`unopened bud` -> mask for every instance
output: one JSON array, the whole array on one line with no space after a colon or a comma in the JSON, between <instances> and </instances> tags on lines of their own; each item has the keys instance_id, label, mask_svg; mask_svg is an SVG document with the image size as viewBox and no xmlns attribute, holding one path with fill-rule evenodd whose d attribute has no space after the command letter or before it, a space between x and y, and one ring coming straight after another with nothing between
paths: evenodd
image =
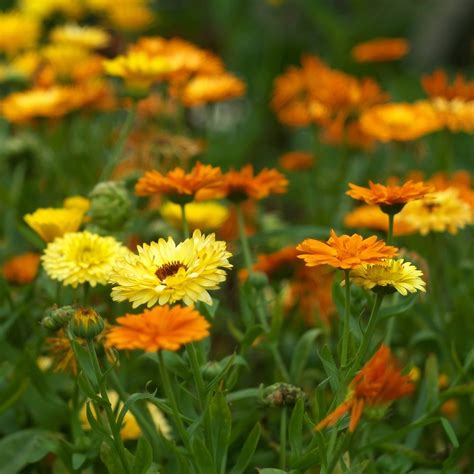
<instances>
[{"instance_id":1,"label":"unopened bud","mask_svg":"<svg viewBox=\"0 0 474 474\"><path fill-rule=\"evenodd\" d=\"M257 289L261 289L268 285L269 281L268 277L265 273L261 272L250 272L248 279L248 282Z\"/></svg>"},{"instance_id":2,"label":"unopened bud","mask_svg":"<svg viewBox=\"0 0 474 474\"><path fill-rule=\"evenodd\" d=\"M299 387L285 383L276 383L265 388L263 393L264 403L269 406L276 407L294 406L300 398L306 399L306 393Z\"/></svg>"},{"instance_id":3,"label":"unopened bud","mask_svg":"<svg viewBox=\"0 0 474 474\"><path fill-rule=\"evenodd\" d=\"M40 323L47 329L51 331L57 331L62 328L67 324L74 314L76 310L71 306L65 306L59 307L56 305L45 310L45 316Z\"/></svg>"},{"instance_id":4,"label":"unopened bud","mask_svg":"<svg viewBox=\"0 0 474 474\"><path fill-rule=\"evenodd\" d=\"M70 321L69 327L73 335L77 337L89 340L94 338L100 334L104 329L105 323L102 317L95 311L91 308L78 308Z\"/></svg>"}]
</instances>

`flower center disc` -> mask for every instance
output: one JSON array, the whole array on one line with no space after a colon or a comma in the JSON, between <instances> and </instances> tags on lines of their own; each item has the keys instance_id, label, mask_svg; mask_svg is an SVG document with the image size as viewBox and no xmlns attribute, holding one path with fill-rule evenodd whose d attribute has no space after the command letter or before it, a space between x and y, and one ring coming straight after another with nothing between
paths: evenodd
<instances>
[{"instance_id":1,"label":"flower center disc","mask_svg":"<svg viewBox=\"0 0 474 474\"><path fill-rule=\"evenodd\" d=\"M178 272L180 268L185 268L187 267L183 264L179 262L175 261L176 262L170 262L165 264L161 266L155 271L155 275L161 280L163 280L170 276L174 275Z\"/></svg>"}]
</instances>

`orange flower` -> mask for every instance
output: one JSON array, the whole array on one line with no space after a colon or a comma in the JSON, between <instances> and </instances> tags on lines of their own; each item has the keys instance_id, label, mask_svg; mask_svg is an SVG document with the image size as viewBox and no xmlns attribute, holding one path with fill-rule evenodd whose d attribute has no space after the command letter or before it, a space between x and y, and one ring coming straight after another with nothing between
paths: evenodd
<instances>
[{"instance_id":1,"label":"orange flower","mask_svg":"<svg viewBox=\"0 0 474 474\"><path fill-rule=\"evenodd\" d=\"M156 194L166 194L172 201L187 202L204 199L209 191L212 195L212 190L222 182L222 175L219 167L214 167L197 162L193 169L187 174L183 168L178 167L169 172L165 175L155 170L146 172L138 181L135 187L135 191L138 196L150 196Z\"/></svg>"},{"instance_id":2,"label":"orange flower","mask_svg":"<svg viewBox=\"0 0 474 474\"><path fill-rule=\"evenodd\" d=\"M200 105L211 102L217 102L232 99L244 95L246 90L246 86L244 82L232 74L226 73L222 73L218 75L199 75L191 79L182 89L179 94L183 104L189 107Z\"/></svg>"},{"instance_id":3,"label":"orange flower","mask_svg":"<svg viewBox=\"0 0 474 474\"><path fill-rule=\"evenodd\" d=\"M393 401L411 394L415 387L410 377L402 375L396 359L392 355L390 349L383 344L375 354L364 366L351 382L346 400L331 413L317 424L315 428L317 430L333 425L347 412L351 412L349 431L354 432L359 422L365 408L373 408L377 407L386 408Z\"/></svg>"},{"instance_id":4,"label":"orange flower","mask_svg":"<svg viewBox=\"0 0 474 474\"><path fill-rule=\"evenodd\" d=\"M162 349L176 351L184 344L202 339L208 336L210 323L192 307L166 306L157 306L138 315L128 314L122 317L117 318L118 326L113 326L106 334L106 346L124 350L134 350L139 349L149 352L155 352Z\"/></svg>"},{"instance_id":5,"label":"orange flower","mask_svg":"<svg viewBox=\"0 0 474 474\"><path fill-rule=\"evenodd\" d=\"M458 73L450 86L448 76L446 72L440 69L433 72L432 75L424 75L421 80L422 86L427 95L431 97L438 97L450 100L455 99L462 99L468 101L474 100L474 81L466 81L465 76Z\"/></svg>"},{"instance_id":6,"label":"orange flower","mask_svg":"<svg viewBox=\"0 0 474 474\"><path fill-rule=\"evenodd\" d=\"M255 175L252 165L246 165L239 171L233 169L224 174L221 183L218 184L214 194L207 193L207 198L214 197L225 197L238 202L250 198L259 200L265 198L273 193L278 194L286 193L288 184L288 181L285 176L275 169L264 169Z\"/></svg>"},{"instance_id":7,"label":"orange flower","mask_svg":"<svg viewBox=\"0 0 474 474\"><path fill-rule=\"evenodd\" d=\"M440 118L429 101L419 101L413 104L407 103L394 103L377 105L363 112L360 118L360 124L363 132L382 142L388 142L392 140L401 141L407 141L419 139L424 135L428 134L440 129L442 125Z\"/></svg>"},{"instance_id":8,"label":"orange flower","mask_svg":"<svg viewBox=\"0 0 474 474\"><path fill-rule=\"evenodd\" d=\"M331 235L327 243L312 239L306 239L296 247L298 251L303 252L297 257L304 260L307 266L311 267L325 264L342 269L350 269L355 268L363 264L375 264L379 263L384 259L394 257L398 250L396 247L388 246L381 240L374 236L364 239L358 234L337 236L333 229Z\"/></svg>"},{"instance_id":9,"label":"orange flower","mask_svg":"<svg viewBox=\"0 0 474 474\"><path fill-rule=\"evenodd\" d=\"M344 219L344 225L349 228L366 228L388 232L388 222L387 215L381 211L380 207L375 205L363 205L357 207L347 214ZM398 236L409 234L414 232L414 229L407 223L399 219L394 220L393 235Z\"/></svg>"},{"instance_id":10,"label":"orange flower","mask_svg":"<svg viewBox=\"0 0 474 474\"><path fill-rule=\"evenodd\" d=\"M5 279L11 283L22 285L30 283L36 278L38 271L40 260L40 255L32 252L28 252L9 259L3 265L2 271Z\"/></svg>"},{"instance_id":11,"label":"orange flower","mask_svg":"<svg viewBox=\"0 0 474 474\"><path fill-rule=\"evenodd\" d=\"M314 158L312 154L308 152L302 151L293 151L283 154L279 159L279 164L284 170L291 171L298 171L307 170L312 168L314 164Z\"/></svg>"},{"instance_id":12,"label":"orange flower","mask_svg":"<svg viewBox=\"0 0 474 474\"><path fill-rule=\"evenodd\" d=\"M352 50L352 56L356 62L362 63L371 62L381 62L397 60L407 55L409 49L409 45L408 41L402 38L377 38L369 41L357 44Z\"/></svg>"},{"instance_id":13,"label":"orange flower","mask_svg":"<svg viewBox=\"0 0 474 474\"><path fill-rule=\"evenodd\" d=\"M421 198L433 190L432 187L422 182L407 181L402 186L394 185L387 186L369 181L369 188L359 186L349 183L350 190L345 193L354 199L364 201L368 204L373 205L379 205L385 213L386 208L396 207L400 210L407 202Z\"/></svg>"}]
</instances>

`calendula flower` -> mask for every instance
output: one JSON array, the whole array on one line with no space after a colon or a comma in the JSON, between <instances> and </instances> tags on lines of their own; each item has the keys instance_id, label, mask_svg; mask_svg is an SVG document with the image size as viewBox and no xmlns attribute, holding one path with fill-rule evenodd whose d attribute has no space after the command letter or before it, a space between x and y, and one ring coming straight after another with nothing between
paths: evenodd
<instances>
[{"instance_id":1,"label":"calendula flower","mask_svg":"<svg viewBox=\"0 0 474 474\"><path fill-rule=\"evenodd\" d=\"M139 438L142 433L139 425L135 417L129 409L125 414L120 431L120 435L123 440L135 440ZM156 429L159 430L164 437L170 439L171 437L171 428L163 413L152 402L147 402L146 406L151 416L151 420L155 426ZM111 404L114 413L120 413L123 407L123 404L119 398L118 394L114 391L107 391L107 396ZM92 429L87 416L87 407L84 403L79 413L79 418L83 429L88 431ZM91 406L91 410L94 415L98 417L95 407Z\"/></svg>"},{"instance_id":2,"label":"calendula flower","mask_svg":"<svg viewBox=\"0 0 474 474\"><path fill-rule=\"evenodd\" d=\"M406 56L409 50L409 44L407 40L402 38L377 38L369 41L357 44L352 50L352 55L355 60L360 63L375 62L382 62L398 60Z\"/></svg>"},{"instance_id":3,"label":"calendula flower","mask_svg":"<svg viewBox=\"0 0 474 474\"><path fill-rule=\"evenodd\" d=\"M23 285L30 283L37 277L40 260L40 255L33 252L27 252L8 259L2 266L2 273L4 278L9 282L14 284Z\"/></svg>"},{"instance_id":4,"label":"calendula flower","mask_svg":"<svg viewBox=\"0 0 474 474\"><path fill-rule=\"evenodd\" d=\"M387 346L382 345L374 355L354 378L350 384L346 400L331 413L317 424L315 429L319 430L325 427L334 425L344 414L351 412L349 431L354 432L364 411L369 411L373 408L379 408L386 409L393 401L413 393L415 386L409 376L402 375L396 359L393 356Z\"/></svg>"},{"instance_id":5,"label":"calendula flower","mask_svg":"<svg viewBox=\"0 0 474 474\"><path fill-rule=\"evenodd\" d=\"M42 57L50 67L53 73L62 79L70 79L72 76L77 66L88 61L91 56L90 51L85 48L77 46L73 44L65 43L54 43L46 46L41 50L41 55Z\"/></svg>"},{"instance_id":6,"label":"calendula flower","mask_svg":"<svg viewBox=\"0 0 474 474\"><path fill-rule=\"evenodd\" d=\"M224 72L218 75L199 75L191 79L181 90L179 96L183 103L187 107L202 105L207 103L216 102L232 99L244 95L246 90L246 86L244 82L235 76L231 74Z\"/></svg>"},{"instance_id":7,"label":"calendula flower","mask_svg":"<svg viewBox=\"0 0 474 474\"><path fill-rule=\"evenodd\" d=\"M365 264L350 271L350 281L361 287L375 292L390 293L396 291L405 296L409 293L414 293L418 290L424 292L426 284L423 278L423 273L412 264L401 259L388 259L376 265L370 264Z\"/></svg>"},{"instance_id":8,"label":"calendula flower","mask_svg":"<svg viewBox=\"0 0 474 474\"><path fill-rule=\"evenodd\" d=\"M441 128L442 124L439 116L429 101L419 101L412 104L408 103L394 103L377 105L370 108L363 112L359 120L362 131L372 137L383 142L396 141L408 141L418 139Z\"/></svg>"},{"instance_id":9,"label":"calendula flower","mask_svg":"<svg viewBox=\"0 0 474 474\"><path fill-rule=\"evenodd\" d=\"M435 71L430 75L426 75L422 76L421 83L426 94L433 98L443 98L448 100L457 99L468 101L474 100L474 81L467 81L464 75L460 74L457 74L452 84L449 84L449 79L447 73L440 69Z\"/></svg>"},{"instance_id":10,"label":"calendula flower","mask_svg":"<svg viewBox=\"0 0 474 474\"><path fill-rule=\"evenodd\" d=\"M25 222L46 242L51 242L57 237L62 236L68 232L74 232L78 230L81 224L84 212L80 209L54 208L40 208L30 214L26 214L24 217Z\"/></svg>"},{"instance_id":11,"label":"calendula flower","mask_svg":"<svg viewBox=\"0 0 474 474\"><path fill-rule=\"evenodd\" d=\"M90 200L82 196L78 195L74 196L71 196L67 198L64 199L63 203L63 207L67 209L76 209L84 213L85 213L89 210L90 206Z\"/></svg>"},{"instance_id":12,"label":"calendula flower","mask_svg":"<svg viewBox=\"0 0 474 474\"><path fill-rule=\"evenodd\" d=\"M189 202L193 200L198 200L207 199L208 195L212 193L214 188L221 184L222 176L220 168L207 165L197 162L193 169L187 174L183 168L178 167L167 173L163 174L155 170L146 172L138 181L135 187L135 191L138 196L150 196L156 194L166 195L171 200L175 202Z\"/></svg>"},{"instance_id":13,"label":"calendula flower","mask_svg":"<svg viewBox=\"0 0 474 474\"><path fill-rule=\"evenodd\" d=\"M15 11L0 13L0 51L4 52L8 55L12 55L22 50L36 46L40 33L41 25L37 19Z\"/></svg>"},{"instance_id":14,"label":"calendula flower","mask_svg":"<svg viewBox=\"0 0 474 474\"><path fill-rule=\"evenodd\" d=\"M98 284L107 284L112 267L116 260L129 252L124 246L112 237L104 237L88 232L82 232L70 232L48 244L42 257L43 267L50 278L60 281L65 285L70 285L75 288L80 284L87 283L94 287Z\"/></svg>"},{"instance_id":15,"label":"calendula flower","mask_svg":"<svg viewBox=\"0 0 474 474\"><path fill-rule=\"evenodd\" d=\"M207 236L201 234L200 230L195 230L192 237L178 244L170 237L165 241L164 239L137 247L138 255L131 253L117 259L110 276L110 282L114 284L111 296L114 301L130 301L134 308L144 304L150 307L156 304L171 304L182 300L186 305L190 305L197 301L202 301L208 304L213 302L207 290L218 289L219 284L226 280L225 270L233 266L227 261L231 254L226 249L225 242L215 240L214 233Z\"/></svg>"},{"instance_id":16,"label":"calendula flower","mask_svg":"<svg viewBox=\"0 0 474 474\"><path fill-rule=\"evenodd\" d=\"M303 252L297 257L304 260L309 267L327 264L336 268L345 269L352 269L364 264L376 264L381 263L384 259L393 257L397 253L398 249L392 246L387 246L384 241L378 240L376 236L372 236L366 239L357 234L337 236L334 230L331 230L331 235L327 243L312 239L306 239L296 247L299 252Z\"/></svg>"},{"instance_id":17,"label":"calendula flower","mask_svg":"<svg viewBox=\"0 0 474 474\"><path fill-rule=\"evenodd\" d=\"M87 49L97 49L106 47L110 40L110 35L101 28L88 26L82 26L73 23L54 27L50 33L50 39L53 43L66 44Z\"/></svg>"},{"instance_id":18,"label":"calendula flower","mask_svg":"<svg viewBox=\"0 0 474 474\"><path fill-rule=\"evenodd\" d=\"M422 182L418 182L408 181L400 186L396 185L385 185L369 181L369 188L359 186L349 183L350 190L345 193L354 199L363 201L370 205L379 205L383 211L387 213L398 213L406 203L423 197L429 192L433 190L432 187Z\"/></svg>"},{"instance_id":19,"label":"calendula flower","mask_svg":"<svg viewBox=\"0 0 474 474\"><path fill-rule=\"evenodd\" d=\"M10 94L0 103L0 109L3 116L9 121L15 123L23 123L39 118L51 118L60 117L72 111L76 106L74 93L74 89L66 86L54 86L47 89L38 88Z\"/></svg>"},{"instance_id":20,"label":"calendula flower","mask_svg":"<svg viewBox=\"0 0 474 474\"><path fill-rule=\"evenodd\" d=\"M68 0L19 0L18 4L21 11L26 16L32 17L40 19L45 19L55 14L59 14L69 18L78 18L83 11L82 2L76 2Z\"/></svg>"},{"instance_id":21,"label":"calendula flower","mask_svg":"<svg viewBox=\"0 0 474 474\"><path fill-rule=\"evenodd\" d=\"M185 205L185 212L186 218L189 228L193 230L197 229L204 230L214 230L220 228L224 222L229 218L229 211L227 207L217 202L206 201L208 202L191 202ZM164 220L170 223L175 227L180 229L182 225L182 211L181 206L172 202L167 202L160 207L160 212Z\"/></svg>"},{"instance_id":22,"label":"calendula flower","mask_svg":"<svg viewBox=\"0 0 474 474\"><path fill-rule=\"evenodd\" d=\"M289 171L302 171L307 170L312 168L314 164L314 158L312 154L308 152L302 151L293 151L283 154L279 159L279 164L282 169Z\"/></svg>"},{"instance_id":23,"label":"calendula flower","mask_svg":"<svg viewBox=\"0 0 474 474\"><path fill-rule=\"evenodd\" d=\"M457 234L459 230L472 223L473 217L472 210L469 204L460 198L458 189L453 188L449 188L445 190L427 194L424 198L408 203L399 215L399 220L407 224L422 235L425 235L431 232L448 232L452 234Z\"/></svg>"},{"instance_id":24,"label":"calendula flower","mask_svg":"<svg viewBox=\"0 0 474 474\"><path fill-rule=\"evenodd\" d=\"M134 32L147 27L153 22L154 14L147 5L147 0L123 0L118 2L114 0L113 2L109 2L111 6L108 9L107 14L105 19L115 28L120 30Z\"/></svg>"},{"instance_id":25,"label":"calendula flower","mask_svg":"<svg viewBox=\"0 0 474 474\"><path fill-rule=\"evenodd\" d=\"M208 197L226 197L231 200L238 202L249 198L259 200L267 197L271 194L282 194L287 192L288 181L285 176L275 169L264 169L255 175L252 165L247 165L239 170L231 170L224 174L222 179L217 185L216 190L209 190Z\"/></svg>"},{"instance_id":26,"label":"calendula flower","mask_svg":"<svg viewBox=\"0 0 474 474\"><path fill-rule=\"evenodd\" d=\"M438 114L442 124L444 127L453 132L457 132L474 133L474 100L468 101L457 99L447 100L443 98L434 98L431 102L434 109Z\"/></svg>"},{"instance_id":27,"label":"calendula flower","mask_svg":"<svg viewBox=\"0 0 474 474\"><path fill-rule=\"evenodd\" d=\"M176 351L184 344L206 338L209 334L210 323L192 307L166 306L157 306L138 315L130 314L117 318L117 325L111 327L107 334L107 346L116 348L120 350L143 350L147 352L155 352L159 350L165 350Z\"/></svg>"},{"instance_id":28,"label":"calendula flower","mask_svg":"<svg viewBox=\"0 0 474 474\"><path fill-rule=\"evenodd\" d=\"M388 232L388 222L387 215L376 205L362 205L357 207L345 215L344 220L344 226L348 228L362 229L366 228ZM414 232L414 230L408 223L398 218L394 220L393 231L393 236L399 236L409 234Z\"/></svg>"}]
</instances>

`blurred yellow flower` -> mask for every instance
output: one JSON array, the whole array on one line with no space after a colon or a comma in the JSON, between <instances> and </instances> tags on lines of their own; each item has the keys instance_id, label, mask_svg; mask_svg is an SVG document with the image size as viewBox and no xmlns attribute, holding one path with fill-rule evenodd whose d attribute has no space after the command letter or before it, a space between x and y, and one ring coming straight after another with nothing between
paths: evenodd
<instances>
[{"instance_id":1,"label":"blurred yellow flower","mask_svg":"<svg viewBox=\"0 0 474 474\"><path fill-rule=\"evenodd\" d=\"M67 0L19 0L19 9L26 15L43 19L58 13L70 18L76 18L81 15L83 9L82 6L82 2Z\"/></svg>"},{"instance_id":2,"label":"blurred yellow flower","mask_svg":"<svg viewBox=\"0 0 474 474\"><path fill-rule=\"evenodd\" d=\"M85 213L89 210L90 206L90 200L82 196L78 195L74 196L71 196L63 200L63 207L67 209L76 209L81 211Z\"/></svg>"},{"instance_id":3,"label":"blurred yellow flower","mask_svg":"<svg viewBox=\"0 0 474 474\"><path fill-rule=\"evenodd\" d=\"M185 205L186 219L190 228L193 230L198 229L206 231L220 228L229 216L229 211L227 207L217 202L206 201L208 202L191 202ZM182 225L182 214L181 205L169 201L160 207L160 212L163 218L175 227L180 229Z\"/></svg>"},{"instance_id":4,"label":"blurred yellow flower","mask_svg":"<svg viewBox=\"0 0 474 474\"><path fill-rule=\"evenodd\" d=\"M141 433L139 425L135 417L131 411L127 411L124 417L123 422L120 432L121 438L125 440L131 440L138 439ZM149 402L146 404L147 409L150 413L151 419L157 430L159 430L164 437L171 438L171 428L162 412L153 403ZM108 391L107 395L115 413L119 413L123 407L123 404L120 400L118 394L114 391ZM87 417L86 403L84 404L81 409L79 416L82 426L84 430L92 430ZM96 409L91 405L92 413L97 417Z\"/></svg>"},{"instance_id":5,"label":"blurred yellow flower","mask_svg":"<svg viewBox=\"0 0 474 474\"><path fill-rule=\"evenodd\" d=\"M134 308L144 304L151 307L157 303L161 305L174 303L181 300L188 306L199 300L209 304L213 302L207 290L218 289L219 284L226 280L225 270L232 267L228 260L231 255L226 249L225 242L215 240L215 235L211 234L207 236L201 234L200 230L195 230L192 237L176 245L171 237L137 247L138 255L130 252L121 258L117 258L110 276L110 282L114 284L111 295L114 301L130 301Z\"/></svg>"},{"instance_id":6,"label":"blurred yellow flower","mask_svg":"<svg viewBox=\"0 0 474 474\"><path fill-rule=\"evenodd\" d=\"M39 37L41 26L38 20L16 11L8 11L10 12L0 13L0 52L4 52L8 55L12 55L22 50L35 46Z\"/></svg>"},{"instance_id":7,"label":"blurred yellow flower","mask_svg":"<svg viewBox=\"0 0 474 474\"><path fill-rule=\"evenodd\" d=\"M104 48L109 44L110 36L106 31L98 27L86 26L82 26L73 23L59 26L54 28L50 33L50 40L54 43L74 46L79 48L92 49Z\"/></svg>"},{"instance_id":8,"label":"blurred yellow flower","mask_svg":"<svg viewBox=\"0 0 474 474\"><path fill-rule=\"evenodd\" d=\"M106 284L115 260L130 252L123 245L112 237L104 237L85 231L83 232L71 232L50 242L44 252L42 259L43 267L50 278L60 281L65 285L70 285L75 288L80 284L88 282L93 287L99 284Z\"/></svg>"},{"instance_id":9,"label":"blurred yellow flower","mask_svg":"<svg viewBox=\"0 0 474 474\"><path fill-rule=\"evenodd\" d=\"M83 211L78 209L56 208L40 208L30 214L26 214L24 217L25 222L46 242L51 242L57 237L63 236L66 232L74 232L78 230L82 221Z\"/></svg>"},{"instance_id":10,"label":"blurred yellow flower","mask_svg":"<svg viewBox=\"0 0 474 474\"><path fill-rule=\"evenodd\" d=\"M445 127L451 131L456 132L474 133L474 100L468 101L457 99L448 100L440 97L432 99L432 104L434 109L438 114L443 125Z\"/></svg>"},{"instance_id":11,"label":"blurred yellow flower","mask_svg":"<svg viewBox=\"0 0 474 474\"><path fill-rule=\"evenodd\" d=\"M414 103L393 103L378 105L372 107L363 112L360 118L360 125L363 132L374 138L383 142L396 141L406 141L415 140L425 135L440 129L442 125L440 118L429 101L419 101Z\"/></svg>"},{"instance_id":12,"label":"blurred yellow flower","mask_svg":"<svg viewBox=\"0 0 474 474\"><path fill-rule=\"evenodd\" d=\"M350 275L351 282L368 290L372 290L378 292L388 293L398 291L401 295L406 296L409 292L414 294L417 290L425 292L426 282L422 279L423 273L414 266L410 262L406 262L402 259L387 259L378 264L365 264L351 270Z\"/></svg>"},{"instance_id":13,"label":"blurred yellow flower","mask_svg":"<svg viewBox=\"0 0 474 474\"><path fill-rule=\"evenodd\" d=\"M56 74L62 78L68 78L72 77L74 71L77 66L87 61L90 57L90 52L85 48L81 46L67 43L58 44L54 43L46 46L41 50L41 54Z\"/></svg>"},{"instance_id":14,"label":"blurred yellow flower","mask_svg":"<svg viewBox=\"0 0 474 474\"><path fill-rule=\"evenodd\" d=\"M458 189L453 188L428 194L423 198L415 201L409 202L398 216L397 219L402 222L407 224L422 235L425 235L431 232L448 232L454 234L458 233L459 229L463 228L467 225L472 223L473 217L471 208L469 204L460 198Z\"/></svg>"}]
</instances>

